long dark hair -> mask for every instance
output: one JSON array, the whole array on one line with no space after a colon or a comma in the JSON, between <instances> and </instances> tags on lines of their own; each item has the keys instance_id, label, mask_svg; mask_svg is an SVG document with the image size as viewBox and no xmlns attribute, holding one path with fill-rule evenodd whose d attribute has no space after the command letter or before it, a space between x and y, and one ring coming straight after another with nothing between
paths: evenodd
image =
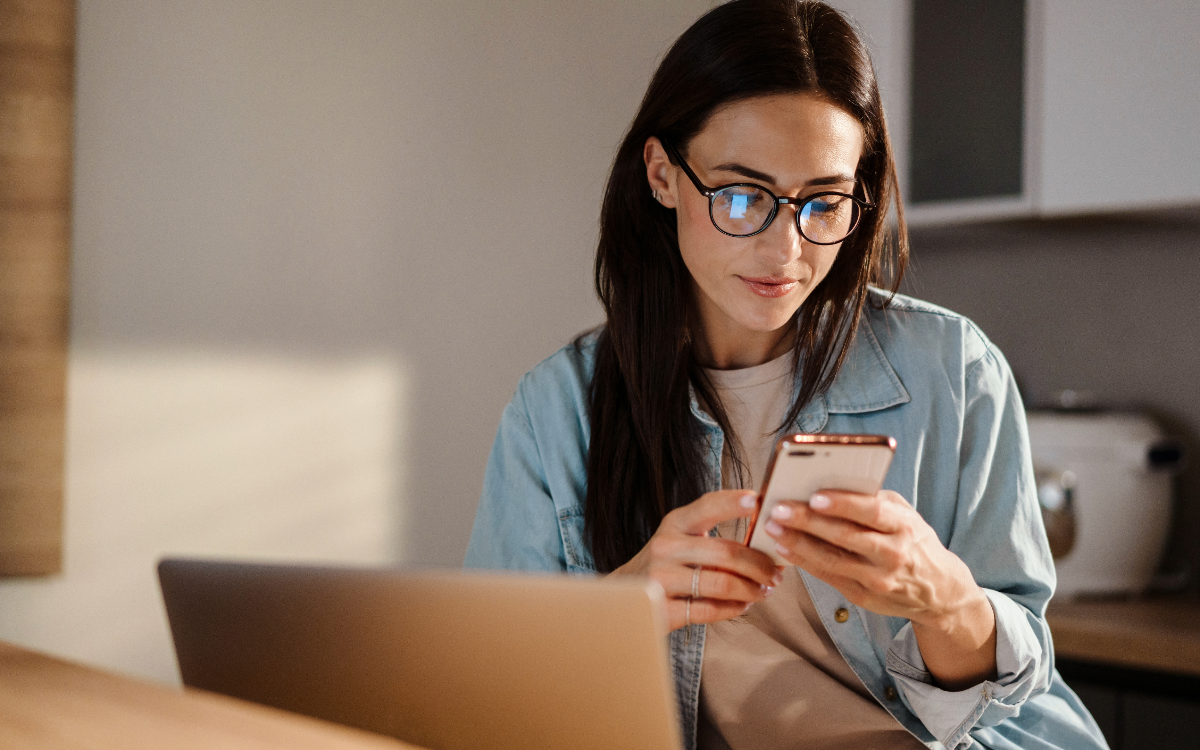
<instances>
[{"instance_id":1,"label":"long dark hair","mask_svg":"<svg viewBox=\"0 0 1200 750\"><path fill-rule=\"evenodd\" d=\"M654 75L637 114L616 155L603 200L595 273L596 288L608 318L599 335L590 398L590 438L585 516L586 530L597 569L607 573L629 560L642 548L668 511L694 500L707 490L705 456L710 449L690 408L693 389L729 436L728 420L695 355L692 336L695 328L690 275L679 253L675 213L651 198L643 156L644 143L652 135L671 142L686 156L688 145L719 107L761 95L816 92L854 116L864 128L865 142L857 177L879 209L867 212L856 231L843 243L829 273L797 311L795 361L799 389L784 424L793 423L802 408L830 385L844 361L871 283L889 283L894 294L908 256L905 226L881 102L868 51L847 20L824 3L799 0L733 0L701 16L672 46ZM887 207L895 201L899 228L893 238L885 223Z\"/></svg>"}]
</instances>

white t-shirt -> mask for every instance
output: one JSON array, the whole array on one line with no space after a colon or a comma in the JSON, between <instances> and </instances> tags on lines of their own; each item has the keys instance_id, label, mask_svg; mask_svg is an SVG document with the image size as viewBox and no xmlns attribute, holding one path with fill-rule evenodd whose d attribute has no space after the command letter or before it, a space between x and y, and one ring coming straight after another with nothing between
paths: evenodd
<instances>
[{"instance_id":1,"label":"white t-shirt","mask_svg":"<svg viewBox=\"0 0 1200 750\"><path fill-rule=\"evenodd\" d=\"M699 750L782 750L793 747L814 750L893 748L918 750L926 747L898 723L867 691L836 648L824 628L796 567L786 568L783 581L770 598L751 607L744 616L707 626L700 690L701 707L697 740ZM727 414L733 432L722 459L722 488L757 488L793 396L792 357L791 353L759 366L737 370L706 371ZM736 440L749 477L738 477L727 447L731 437ZM719 525L719 535L741 541L745 533L745 520Z\"/></svg>"}]
</instances>

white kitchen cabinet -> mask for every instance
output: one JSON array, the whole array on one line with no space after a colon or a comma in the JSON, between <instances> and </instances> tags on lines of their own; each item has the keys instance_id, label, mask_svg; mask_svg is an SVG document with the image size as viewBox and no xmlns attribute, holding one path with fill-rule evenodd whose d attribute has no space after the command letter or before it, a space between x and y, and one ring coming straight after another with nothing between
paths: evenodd
<instances>
[{"instance_id":1,"label":"white kitchen cabinet","mask_svg":"<svg viewBox=\"0 0 1200 750\"><path fill-rule=\"evenodd\" d=\"M834 0L833 4L853 16L867 36L879 75L910 220L914 225L993 218L1119 212L1200 204L1200 2L1193 0L1025 0L1024 96L1020 191L1016 194L913 202L912 186L914 126L912 74L913 0Z\"/></svg>"},{"instance_id":2,"label":"white kitchen cabinet","mask_svg":"<svg viewBox=\"0 0 1200 750\"><path fill-rule=\"evenodd\" d=\"M1200 202L1200 3L1195 0L1047 0L1036 4L1043 35L1039 173L1037 204L1042 213L1053 214L1084 211L1132 209L1162 205Z\"/></svg>"}]
</instances>

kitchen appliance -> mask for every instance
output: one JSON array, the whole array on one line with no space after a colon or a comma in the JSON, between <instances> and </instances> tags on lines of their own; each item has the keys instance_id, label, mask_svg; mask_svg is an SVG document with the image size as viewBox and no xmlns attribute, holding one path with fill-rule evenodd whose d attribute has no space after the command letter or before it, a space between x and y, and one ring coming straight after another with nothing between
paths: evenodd
<instances>
[{"instance_id":1,"label":"kitchen appliance","mask_svg":"<svg viewBox=\"0 0 1200 750\"><path fill-rule=\"evenodd\" d=\"M1168 535L1172 513L1173 485L1172 476L1180 467L1183 455L1179 446L1166 439L1157 424L1146 414L1097 411L1034 411L1028 413L1029 432L1040 503L1052 543L1058 579L1056 596L1069 597L1081 594L1139 593L1147 589L1154 578Z\"/></svg>"}]
</instances>

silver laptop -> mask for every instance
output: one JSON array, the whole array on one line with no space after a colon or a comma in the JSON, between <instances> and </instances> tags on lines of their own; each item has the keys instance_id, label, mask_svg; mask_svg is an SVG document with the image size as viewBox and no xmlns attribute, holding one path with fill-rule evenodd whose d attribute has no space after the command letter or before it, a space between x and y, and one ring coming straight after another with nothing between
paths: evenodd
<instances>
[{"instance_id":1,"label":"silver laptop","mask_svg":"<svg viewBox=\"0 0 1200 750\"><path fill-rule=\"evenodd\" d=\"M158 564L159 577L184 684L384 734L433 750L616 748L680 750L677 709L669 670L661 589L651 583L515 574L269 565L167 558Z\"/></svg>"}]
</instances>

